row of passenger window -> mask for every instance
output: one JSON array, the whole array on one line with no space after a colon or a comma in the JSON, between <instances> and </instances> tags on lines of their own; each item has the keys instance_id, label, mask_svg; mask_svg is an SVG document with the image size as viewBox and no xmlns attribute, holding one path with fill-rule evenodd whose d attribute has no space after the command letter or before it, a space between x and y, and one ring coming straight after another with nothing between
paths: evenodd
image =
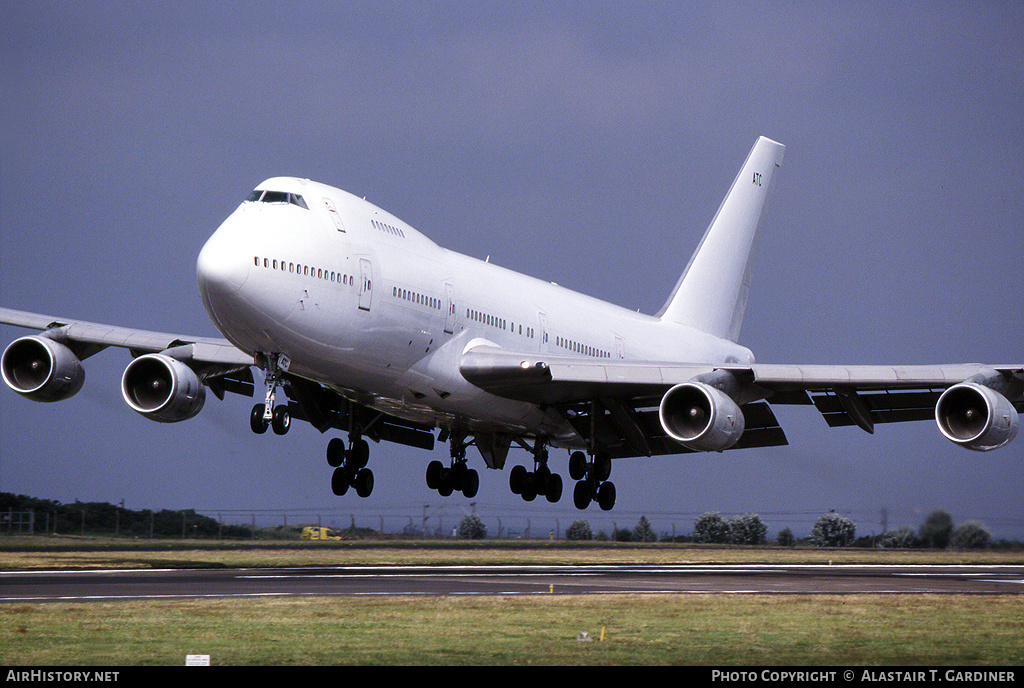
<instances>
[{"instance_id":1,"label":"row of passenger window","mask_svg":"<svg viewBox=\"0 0 1024 688\"><path fill-rule=\"evenodd\" d=\"M556 346L579 354L601 358L611 358L610 352L561 337L556 337Z\"/></svg>"},{"instance_id":2,"label":"row of passenger window","mask_svg":"<svg viewBox=\"0 0 1024 688\"><path fill-rule=\"evenodd\" d=\"M405 300L437 310L442 310L442 305L440 299L422 294L409 290L396 287L393 287L393 296Z\"/></svg>"},{"instance_id":3,"label":"row of passenger window","mask_svg":"<svg viewBox=\"0 0 1024 688\"><path fill-rule=\"evenodd\" d=\"M261 258L257 256L253 258L255 266L306 276L328 281L340 283L344 285L354 285L354 276L307 265L293 263L275 259Z\"/></svg>"},{"instance_id":4,"label":"row of passenger window","mask_svg":"<svg viewBox=\"0 0 1024 688\"><path fill-rule=\"evenodd\" d=\"M394 227L388 224L371 219L372 225L378 230L404 238L405 238L404 232L400 228Z\"/></svg>"},{"instance_id":5,"label":"row of passenger window","mask_svg":"<svg viewBox=\"0 0 1024 688\"><path fill-rule=\"evenodd\" d=\"M518 324L518 332L515 323L508 324L505 319L476 310L467 308L467 319L504 330L509 330L515 334L524 335L529 338L533 338L535 332L534 328L527 326L525 329L522 324Z\"/></svg>"}]
</instances>

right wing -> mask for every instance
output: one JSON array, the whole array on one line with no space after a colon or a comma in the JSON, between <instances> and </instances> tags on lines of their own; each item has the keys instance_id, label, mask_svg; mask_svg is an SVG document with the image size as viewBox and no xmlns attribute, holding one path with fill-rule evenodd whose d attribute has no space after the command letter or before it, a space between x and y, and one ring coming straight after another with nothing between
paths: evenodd
<instances>
[{"instance_id":1,"label":"right wing","mask_svg":"<svg viewBox=\"0 0 1024 688\"><path fill-rule=\"evenodd\" d=\"M532 402L560 410L586 444L602 446L612 457L635 456L788 444L769 404L814 404L830 426L856 425L871 433L875 424L935 418L944 436L969 449L986 450L1007 444L1016 433L1019 412L1024 410L1024 365L848 366L818 365L727 364L723 365L643 362L540 355L478 346L462 356L461 372L470 382L498 396Z\"/></svg>"}]
</instances>

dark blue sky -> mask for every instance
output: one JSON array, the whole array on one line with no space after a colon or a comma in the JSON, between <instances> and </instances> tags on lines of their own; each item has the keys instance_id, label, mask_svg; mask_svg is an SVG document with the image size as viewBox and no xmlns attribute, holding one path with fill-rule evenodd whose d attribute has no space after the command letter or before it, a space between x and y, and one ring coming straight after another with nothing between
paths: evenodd
<instances>
[{"instance_id":1,"label":"dark blue sky","mask_svg":"<svg viewBox=\"0 0 1024 688\"><path fill-rule=\"evenodd\" d=\"M0 53L0 306L156 330L215 336L195 289L195 258L206 238L260 180L281 174L308 177L352 191L393 212L445 246L647 313L660 308L758 134L787 144L740 339L764 362L859 363L1021 362L1024 135L1024 7L1019 3L816 3L487 3L88 3L7 2ZM392 445L374 446L375 493L369 500L333 497L323 451L328 438L301 424L285 438L253 436L247 428L248 398L210 399L198 418L172 426L149 423L125 407L117 386L128 355L111 349L87 361L87 385L77 397L59 404L36 404L0 389L0 490L69 501L124 501L131 508L194 508L208 512L301 509L346 526L348 522L454 524L470 505L458 496L444 501L423 484L429 454ZM614 474L619 496L615 512L585 511L595 527L632 526L643 513L658 531L688 532L700 512L760 513L773 531L788 525L800 536L828 508L851 515L862 533L920 522L932 508L947 509L957 522L979 518L996 534L1024 538L1024 440L987 455L960 450L941 438L933 423L830 430L812 409L784 408L777 412L792 443L788 447L618 462ZM506 472L482 471L477 509L497 527L544 532L579 517L567 493L557 509L509 495ZM0 326L4 343L23 331Z\"/></svg>"}]
</instances>

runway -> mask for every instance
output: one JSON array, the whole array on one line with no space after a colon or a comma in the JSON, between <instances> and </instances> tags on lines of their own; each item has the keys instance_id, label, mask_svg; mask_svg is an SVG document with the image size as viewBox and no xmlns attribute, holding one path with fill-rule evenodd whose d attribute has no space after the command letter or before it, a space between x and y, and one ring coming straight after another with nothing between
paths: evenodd
<instances>
[{"instance_id":1,"label":"runway","mask_svg":"<svg viewBox=\"0 0 1024 688\"><path fill-rule=\"evenodd\" d=\"M953 565L717 565L517 566L419 566L262 569L196 569L0 572L0 603L260 597L451 595L736 594L811 595L854 594L960 594L987 595L1024 594L1024 565L959 566Z\"/></svg>"}]
</instances>

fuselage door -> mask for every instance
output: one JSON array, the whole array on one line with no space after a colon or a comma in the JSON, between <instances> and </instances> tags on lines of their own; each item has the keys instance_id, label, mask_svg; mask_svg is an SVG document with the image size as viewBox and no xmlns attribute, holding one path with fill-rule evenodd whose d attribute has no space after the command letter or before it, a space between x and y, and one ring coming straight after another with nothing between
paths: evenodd
<instances>
[{"instance_id":1,"label":"fuselage door","mask_svg":"<svg viewBox=\"0 0 1024 688\"><path fill-rule=\"evenodd\" d=\"M446 302L446 311L444 327L444 332L451 335L454 331L456 312L455 307L454 288L453 284L445 283Z\"/></svg>"},{"instance_id":2,"label":"fuselage door","mask_svg":"<svg viewBox=\"0 0 1024 688\"><path fill-rule=\"evenodd\" d=\"M346 231L339 215L332 200L325 197L323 200L326 208L337 230L344 233Z\"/></svg>"},{"instance_id":3,"label":"fuselage door","mask_svg":"<svg viewBox=\"0 0 1024 688\"><path fill-rule=\"evenodd\" d=\"M367 311L370 311L372 292L372 265L369 259L361 258L359 262L360 266L359 309Z\"/></svg>"}]
</instances>

